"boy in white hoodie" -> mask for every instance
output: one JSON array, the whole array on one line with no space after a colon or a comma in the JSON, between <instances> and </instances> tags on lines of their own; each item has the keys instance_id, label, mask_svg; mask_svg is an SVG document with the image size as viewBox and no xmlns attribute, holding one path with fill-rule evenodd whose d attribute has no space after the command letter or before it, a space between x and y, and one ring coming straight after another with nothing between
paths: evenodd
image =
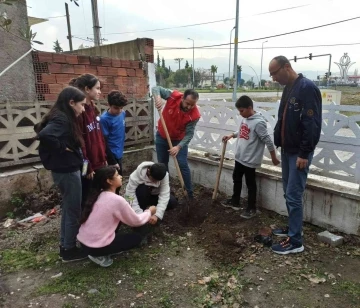
<instances>
[{"instance_id":1,"label":"boy in white hoodie","mask_svg":"<svg viewBox=\"0 0 360 308\"><path fill-rule=\"evenodd\" d=\"M166 209L174 208L179 203L174 196L170 194L169 176L166 167L163 163L143 162L137 168L129 177L129 181L126 187L125 197L136 213L141 213L150 206L155 205L157 206L156 213L150 218L149 223L153 225L157 224L158 221L163 219L164 213Z\"/></svg>"},{"instance_id":2,"label":"boy in white hoodie","mask_svg":"<svg viewBox=\"0 0 360 308\"><path fill-rule=\"evenodd\" d=\"M245 174L245 179L248 190L248 205L246 209L242 214L241 217L249 219L256 215L256 195L257 189L255 177L255 172L256 168L260 167L263 159L265 144L271 155L272 161L275 166L281 162L277 159L274 145L270 136L267 130L267 125L265 119L260 113L256 113L253 108L253 102L250 97L243 95L237 101L235 106L243 118L241 122L239 131L222 138L223 142L226 142L232 138L237 138L236 144L235 165L233 173L233 193L232 198L225 201L222 205L238 210L240 209L240 200L242 185L242 178Z\"/></svg>"}]
</instances>

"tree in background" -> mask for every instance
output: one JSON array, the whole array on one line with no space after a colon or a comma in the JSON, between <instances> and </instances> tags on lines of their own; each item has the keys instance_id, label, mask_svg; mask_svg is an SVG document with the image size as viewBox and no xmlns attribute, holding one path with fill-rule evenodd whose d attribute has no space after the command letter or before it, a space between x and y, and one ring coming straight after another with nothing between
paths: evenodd
<instances>
[{"instance_id":1,"label":"tree in background","mask_svg":"<svg viewBox=\"0 0 360 308\"><path fill-rule=\"evenodd\" d=\"M58 39L54 42L53 50L57 53L62 53L63 51L62 47L61 47L59 42Z\"/></svg>"},{"instance_id":2,"label":"tree in background","mask_svg":"<svg viewBox=\"0 0 360 308\"><path fill-rule=\"evenodd\" d=\"M187 60L186 59L185 68L186 69L190 68L189 67L189 64Z\"/></svg>"},{"instance_id":3,"label":"tree in background","mask_svg":"<svg viewBox=\"0 0 360 308\"><path fill-rule=\"evenodd\" d=\"M215 65L211 65L210 72L211 70L212 78L212 86L215 87L216 85L215 75L217 72L218 67Z\"/></svg>"}]
</instances>

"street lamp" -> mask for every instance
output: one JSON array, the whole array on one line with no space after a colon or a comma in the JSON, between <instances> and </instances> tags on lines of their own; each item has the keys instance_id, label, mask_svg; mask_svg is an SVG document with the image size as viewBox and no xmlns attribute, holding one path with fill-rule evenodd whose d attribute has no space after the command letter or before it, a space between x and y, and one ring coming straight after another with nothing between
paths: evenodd
<instances>
[{"instance_id":1,"label":"street lamp","mask_svg":"<svg viewBox=\"0 0 360 308\"><path fill-rule=\"evenodd\" d=\"M192 40L193 44L193 63L192 67L193 75L193 88L195 88L195 84L194 73L195 68L194 67L194 40L190 38L187 39Z\"/></svg>"},{"instance_id":2,"label":"street lamp","mask_svg":"<svg viewBox=\"0 0 360 308\"><path fill-rule=\"evenodd\" d=\"M229 78L228 83L228 90L230 86L230 76L231 60L231 53L232 45L231 47L232 43L232 32L235 28L235 26L234 26L231 31L230 34L230 45L229 60L229 65L228 80Z\"/></svg>"},{"instance_id":3,"label":"street lamp","mask_svg":"<svg viewBox=\"0 0 360 308\"><path fill-rule=\"evenodd\" d=\"M269 41L264 41L262 44L261 60L261 66L260 75L260 79L259 90L261 86L262 73L262 69L263 57L263 47L264 43L268 42Z\"/></svg>"},{"instance_id":4,"label":"street lamp","mask_svg":"<svg viewBox=\"0 0 360 308\"><path fill-rule=\"evenodd\" d=\"M254 67L249 66L254 72L258 80L259 83L259 78L256 72L253 68Z\"/></svg>"}]
</instances>

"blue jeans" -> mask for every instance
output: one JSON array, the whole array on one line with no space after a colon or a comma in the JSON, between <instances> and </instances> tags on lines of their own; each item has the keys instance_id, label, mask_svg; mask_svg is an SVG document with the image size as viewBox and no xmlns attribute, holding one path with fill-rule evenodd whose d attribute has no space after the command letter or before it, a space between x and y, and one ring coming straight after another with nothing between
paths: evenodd
<instances>
[{"instance_id":1,"label":"blue jeans","mask_svg":"<svg viewBox=\"0 0 360 308\"><path fill-rule=\"evenodd\" d=\"M68 173L58 173L52 172L53 181L59 188L61 193L62 199L62 206L60 240L60 244L63 248L68 249L74 248L76 245L76 238L79 230L80 224L79 224L81 213L81 209L82 191L80 169L79 171Z\"/></svg>"},{"instance_id":2,"label":"blue jeans","mask_svg":"<svg viewBox=\"0 0 360 308\"><path fill-rule=\"evenodd\" d=\"M309 169L313 156L313 152L309 154L308 165L305 169L298 170L296 166L296 161L298 157L298 154L289 153L281 151L282 178L283 182L283 187L289 219L289 231L288 235L291 239L291 242L297 245L302 245L302 236L301 236L303 224L303 207L302 200L305 189Z\"/></svg>"},{"instance_id":3,"label":"blue jeans","mask_svg":"<svg viewBox=\"0 0 360 308\"><path fill-rule=\"evenodd\" d=\"M190 169L188 165L187 159L188 153L188 145L181 148L176 157L179 165L182 176L184 181L185 187L189 197L193 199L193 190L191 180L191 174ZM158 163L164 163L168 170L169 156L170 156L168 151L169 147L166 139L162 138L158 132L156 134L156 141L155 141ZM173 146L179 145L180 141L172 140Z\"/></svg>"}]
</instances>

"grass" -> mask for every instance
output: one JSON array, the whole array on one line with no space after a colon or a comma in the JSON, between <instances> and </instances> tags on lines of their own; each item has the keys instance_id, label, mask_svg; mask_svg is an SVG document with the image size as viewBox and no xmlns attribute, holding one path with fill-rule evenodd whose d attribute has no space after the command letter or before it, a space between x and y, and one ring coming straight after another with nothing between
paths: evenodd
<instances>
[{"instance_id":1,"label":"grass","mask_svg":"<svg viewBox=\"0 0 360 308\"><path fill-rule=\"evenodd\" d=\"M349 298L355 304L359 303L360 299L360 283L356 283L348 281L341 281L339 282L333 286L334 291L339 295L345 296Z\"/></svg>"}]
</instances>

